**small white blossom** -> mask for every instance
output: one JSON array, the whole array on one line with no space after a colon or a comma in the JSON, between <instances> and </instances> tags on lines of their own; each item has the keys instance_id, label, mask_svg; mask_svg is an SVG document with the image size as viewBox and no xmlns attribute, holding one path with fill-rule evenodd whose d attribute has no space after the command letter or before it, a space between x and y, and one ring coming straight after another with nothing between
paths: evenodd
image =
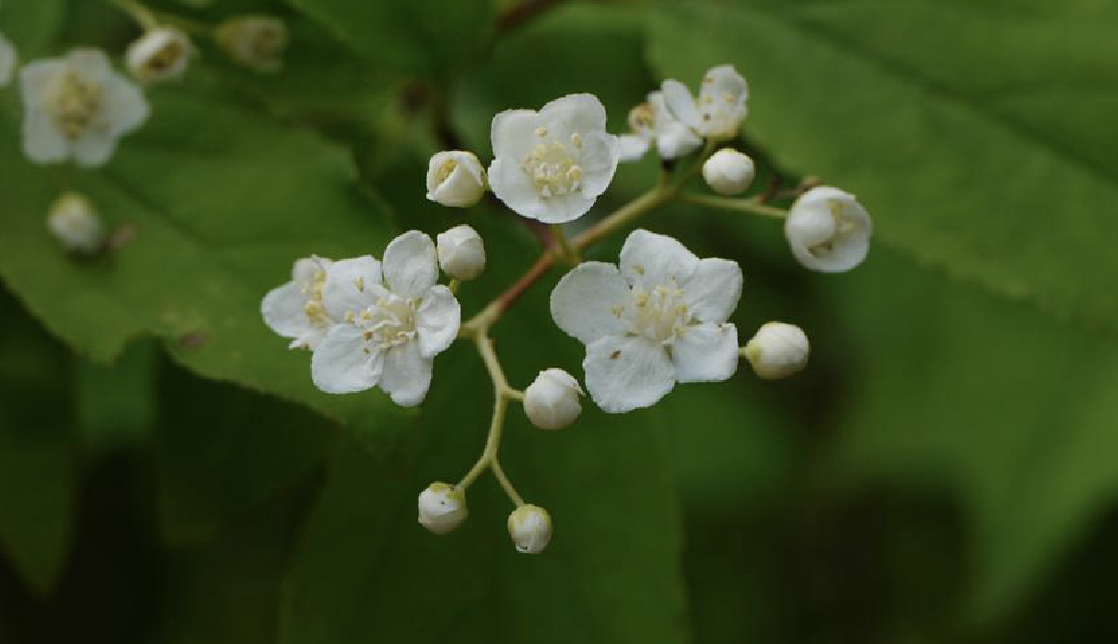
<instances>
[{"instance_id":1,"label":"small white blossom","mask_svg":"<svg viewBox=\"0 0 1118 644\"><path fill-rule=\"evenodd\" d=\"M486 262L486 255L482 239L472 227L462 224L442 233L437 236L437 251L439 264L443 271L455 279L466 281L478 277L484 270Z\"/></svg>"},{"instance_id":2,"label":"small white blossom","mask_svg":"<svg viewBox=\"0 0 1118 644\"><path fill-rule=\"evenodd\" d=\"M101 166L109 160L120 137L140 126L148 117L149 107L144 95L134 83L112 70L108 59L102 51L90 49L76 49L64 57L34 61L21 69L21 90L24 109L23 132L23 148L29 159L40 164L62 162L72 157L79 165L91 167Z\"/></svg>"},{"instance_id":3,"label":"small white blossom","mask_svg":"<svg viewBox=\"0 0 1118 644\"><path fill-rule=\"evenodd\" d=\"M508 529L517 550L522 553L537 554L543 551L549 543L552 535L552 524L550 516L545 509L531 504L526 504L519 507L511 513L508 519Z\"/></svg>"},{"instance_id":4,"label":"small white blossom","mask_svg":"<svg viewBox=\"0 0 1118 644\"><path fill-rule=\"evenodd\" d=\"M293 338L289 348L305 348L314 349L337 320L332 319L325 309L322 298L327 271L333 263L327 259L314 256L297 260L293 268L291 281L269 292L263 299L261 308L264 321L275 332L282 337Z\"/></svg>"},{"instance_id":5,"label":"small white blossom","mask_svg":"<svg viewBox=\"0 0 1118 644\"><path fill-rule=\"evenodd\" d=\"M668 109L662 92L657 91L649 94L647 102L630 110L629 121L633 134L619 136L620 150L620 160L624 162L635 161L642 158L654 141L660 158L670 160L686 155L698 149L702 144L702 139L690 128L677 119Z\"/></svg>"},{"instance_id":6,"label":"small white blossom","mask_svg":"<svg viewBox=\"0 0 1118 644\"><path fill-rule=\"evenodd\" d=\"M748 92L746 80L730 65L721 65L711 69L704 75L698 98L694 97L683 83L672 79L665 80L661 86L668 109L682 122L703 136L715 139L730 139L736 135L747 112L746 103Z\"/></svg>"},{"instance_id":7,"label":"small white blossom","mask_svg":"<svg viewBox=\"0 0 1118 644\"><path fill-rule=\"evenodd\" d=\"M821 272L845 272L859 265L867 255L872 231L872 222L868 213L853 195L833 187L822 186L813 188L798 198L791 207L785 223L785 235L796 258L804 267Z\"/></svg>"},{"instance_id":8,"label":"small white blossom","mask_svg":"<svg viewBox=\"0 0 1118 644\"><path fill-rule=\"evenodd\" d=\"M470 207L477 204L484 195L487 188L486 172L475 155L467 151L445 151L434 154L430 160L426 180L428 199L448 207Z\"/></svg>"},{"instance_id":9,"label":"small white blossom","mask_svg":"<svg viewBox=\"0 0 1118 644\"><path fill-rule=\"evenodd\" d=\"M176 79L181 77L186 70L194 47L185 33L175 27L161 26L147 31L129 46L125 55L125 63L131 74L140 82L146 84Z\"/></svg>"},{"instance_id":10,"label":"small white blossom","mask_svg":"<svg viewBox=\"0 0 1118 644\"><path fill-rule=\"evenodd\" d=\"M54 201L50 208L47 219L47 227L68 251L91 255L101 249L106 237L105 226L88 199L78 193L68 192L63 194Z\"/></svg>"},{"instance_id":11,"label":"small white blossom","mask_svg":"<svg viewBox=\"0 0 1118 644\"><path fill-rule=\"evenodd\" d=\"M336 394L351 393L379 386L400 406L413 406L422 402L429 388L434 356L448 348L457 336L460 323L460 307L454 296L446 286L436 284L439 273L434 242L422 232L410 231L394 239L385 250L383 266L371 257L336 262L328 268L323 291L323 303L328 314L340 323L332 326L312 356L312 380L322 391Z\"/></svg>"},{"instance_id":12,"label":"small white blossom","mask_svg":"<svg viewBox=\"0 0 1118 644\"><path fill-rule=\"evenodd\" d=\"M434 534L442 535L452 531L464 522L468 515L468 511L464 491L454 486L441 482L434 482L418 496L418 522Z\"/></svg>"},{"instance_id":13,"label":"small white blossom","mask_svg":"<svg viewBox=\"0 0 1118 644\"><path fill-rule=\"evenodd\" d=\"M653 405L672 389L676 383L720 381L730 378L737 368L738 351L736 327L726 322L740 298L743 278L737 262L711 258L700 260L675 239L641 230L631 233L621 249L620 266L599 262L584 262L562 278L551 295L551 314L559 327L588 346L584 363L586 386L593 400L604 410L613 414Z\"/></svg>"},{"instance_id":14,"label":"small white blossom","mask_svg":"<svg viewBox=\"0 0 1118 644\"><path fill-rule=\"evenodd\" d=\"M494 194L519 215L547 223L561 223L573 220L586 213L611 182L619 159L618 139L605 131L606 113L600 99L590 94L572 94L549 102L538 112L524 109L503 111L494 117L491 128L492 149L495 157L489 168L489 182Z\"/></svg>"},{"instance_id":15,"label":"small white blossom","mask_svg":"<svg viewBox=\"0 0 1118 644\"><path fill-rule=\"evenodd\" d=\"M219 46L231 60L240 65L261 73L271 73L279 71L282 66L282 56L287 47L289 38L285 23L280 18L264 15L245 15L231 18L220 23L215 30L215 37Z\"/></svg>"},{"instance_id":16,"label":"small white blossom","mask_svg":"<svg viewBox=\"0 0 1118 644\"><path fill-rule=\"evenodd\" d=\"M770 322L763 325L744 348L744 354L758 376L765 379L780 379L791 375L803 369L807 362L810 349L808 338L800 327L786 323Z\"/></svg>"},{"instance_id":17,"label":"small white blossom","mask_svg":"<svg viewBox=\"0 0 1118 644\"><path fill-rule=\"evenodd\" d=\"M704 164L702 168L703 177L712 190L720 194L729 196L738 195L744 192L752 182L755 172L754 163L748 156L736 150L728 148L723 148L714 153Z\"/></svg>"},{"instance_id":18,"label":"small white blossom","mask_svg":"<svg viewBox=\"0 0 1118 644\"><path fill-rule=\"evenodd\" d=\"M583 392L576 379L562 369L552 368L541 372L524 393L523 407L530 420L536 427L552 430L563 428L572 423L581 412L579 397Z\"/></svg>"},{"instance_id":19,"label":"small white blossom","mask_svg":"<svg viewBox=\"0 0 1118 644\"><path fill-rule=\"evenodd\" d=\"M11 82L18 59L17 51L12 43L0 32L0 88L6 87Z\"/></svg>"}]
</instances>

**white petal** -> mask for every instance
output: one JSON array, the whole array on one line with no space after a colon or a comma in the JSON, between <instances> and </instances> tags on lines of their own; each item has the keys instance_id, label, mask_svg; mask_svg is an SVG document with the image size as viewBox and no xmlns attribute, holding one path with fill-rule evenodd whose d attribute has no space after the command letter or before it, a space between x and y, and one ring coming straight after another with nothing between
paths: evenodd
<instances>
[{"instance_id":1,"label":"white petal","mask_svg":"<svg viewBox=\"0 0 1118 644\"><path fill-rule=\"evenodd\" d=\"M833 187L821 186L812 189L799 198L793 205L785 222L785 233L795 257L807 268L822 272L842 272L854 268L864 260L868 252L873 223L868 213L853 195Z\"/></svg>"},{"instance_id":2,"label":"white petal","mask_svg":"<svg viewBox=\"0 0 1118 644\"><path fill-rule=\"evenodd\" d=\"M418 342L412 341L390 348L385 356L383 372L380 382L381 389L388 393L394 402L405 407L415 406L422 402L429 388L432 375L432 360L421 355Z\"/></svg>"},{"instance_id":3,"label":"white petal","mask_svg":"<svg viewBox=\"0 0 1118 644\"><path fill-rule=\"evenodd\" d=\"M585 262L568 272L557 284L550 297L550 308L553 319L562 330L585 344L589 344L604 336L620 334L628 327L615 311L616 306L623 308L631 299L630 288L616 266L601 262Z\"/></svg>"},{"instance_id":4,"label":"white petal","mask_svg":"<svg viewBox=\"0 0 1118 644\"><path fill-rule=\"evenodd\" d=\"M607 117L605 107L595 95L587 93L567 95L549 102L539 111L539 121L549 129L552 135L565 141L573 133L585 134L596 131L605 132Z\"/></svg>"},{"instance_id":5,"label":"white petal","mask_svg":"<svg viewBox=\"0 0 1118 644\"><path fill-rule=\"evenodd\" d=\"M428 291L416 313L416 320L419 349L423 357L430 358L443 351L451 345L457 336L460 325L460 306L455 297L446 286L436 285Z\"/></svg>"},{"instance_id":6,"label":"white petal","mask_svg":"<svg viewBox=\"0 0 1118 644\"><path fill-rule=\"evenodd\" d=\"M125 77L115 73L105 80L104 88L106 99L105 108L112 136L119 137L136 129L144 123L150 114L150 107L142 90L134 83Z\"/></svg>"},{"instance_id":7,"label":"white petal","mask_svg":"<svg viewBox=\"0 0 1118 644\"><path fill-rule=\"evenodd\" d=\"M508 155L515 162L519 162L520 158L535 144L535 132L538 122L538 115L535 111L522 109L504 111L495 115L491 123L491 139L492 151L495 159Z\"/></svg>"},{"instance_id":8,"label":"white petal","mask_svg":"<svg viewBox=\"0 0 1118 644\"><path fill-rule=\"evenodd\" d=\"M381 268L379 262L371 256L365 256L341 260L332 263L326 270L326 276L322 291L322 302L329 316L337 322L345 321L347 311L356 314L374 304L378 298L376 287L381 285ZM308 281L313 281L315 275L310 275Z\"/></svg>"},{"instance_id":9,"label":"white petal","mask_svg":"<svg viewBox=\"0 0 1118 644\"><path fill-rule=\"evenodd\" d=\"M48 114L40 110L32 111L28 109L25 114L23 122L23 150L27 157L32 161L39 164L53 163L62 161L69 157L70 151L70 144Z\"/></svg>"},{"instance_id":10,"label":"white petal","mask_svg":"<svg viewBox=\"0 0 1118 644\"><path fill-rule=\"evenodd\" d=\"M109 161L117 145L117 139L113 136L94 130L88 130L84 136L73 142L71 149L73 157L76 163L85 167L93 168L102 166Z\"/></svg>"},{"instance_id":11,"label":"white petal","mask_svg":"<svg viewBox=\"0 0 1118 644\"><path fill-rule=\"evenodd\" d=\"M380 351L368 353L362 329L354 325L345 323L333 325L314 351L311 362L313 382L318 388L327 393L337 394L352 393L366 390L376 385L381 375L383 355Z\"/></svg>"},{"instance_id":12,"label":"white petal","mask_svg":"<svg viewBox=\"0 0 1118 644\"><path fill-rule=\"evenodd\" d=\"M701 321L719 323L725 322L733 312L739 301L743 285L743 277L741 269L737 262L715 258L705 258L700 261L696 270L692 276L683 286L686 300L691 314Z\"/></svg>"},{"instance_id":13,"label":"white petal","mask_svg":"<svg viewBox=\"0 0 1118 644\"><path fill-rule=\"evenodd\" d=\"M583 363L587 389L596 404L608 413L620 413L639 408L651 406L673 389L675 382L675 368L670 361L663 346L641 337L606 336L587 346L587 354Z\"/></svg>"},{"instance_id":14,"label":"white petal","mask_svg":"<svg viewBox=\"0 0 1118 644\"><path fill-rule=\"evenodd\" d=\"M739 351L736 327L732 324L703 323L686 327L671 345L672 362L675 368L675 377L680 383L695 382L710 382L726 380L736 372Z\"/></svg>"},{"instance_id":15,"label":"white petal","mask_svg":"<svg viewBox=\"0 0 1118 644\"><path fill-rule=\"evenodd\" d=\"M564 195L556 196L541 200L542 208L537 219L544 223L553 224L564 223L575 220L590 210L594 203L595 199L585 195L580 191L575 191Z\"/></svg>"},{"instance_id":16,"label":"white petal","mask_svg":"<svg viewBox=\"0 0 1118 644\"><path fill-rule=\"evenodd\" d=\"M81 76L85 82L101 84L113 74L110 60L102 50L91 48L79 48L71 51L65 58L67 66Z\"/></svg>"},{"instance_id":17,"label":"white petal","mask_svg":"<svg viewBox=\"0 0 1118 644\"><path fill-rule=\"evenodd\" d=\"M713 102L721 101L726 104L738 105L748 99L748 87L745 80L732 65L726 64L713 67L706 73L700 93L700 98L707 97L711 98Z\"/></svg>"},{"instance_id":18,"label":"white petal","mask_svg":"<svg viewBox=\"0 0 1118 644\"><path fill-rule=\"evenodd\" d=\"M674 120L658 130L656 141L658 153L664 159L674 159L687 155L701 147L702 139L683 123Z\"/></svg>"},{"instance_id":19,"label":"white petal","mask_svg":"<svg viewBox=\"0 0 1118 644\"><path fill-rule=\"evenodd\" d=\"M620 144L617 137L603 132L592 132L583 136L578 162L582 170L581 191L586 198L593 199L605 192L611 182L616 170L620 154Z\"/></svg>"},{"instance_id":20,"label":"white petal","mask_svg":"<svg viewBox=\"0 0 1118 644\"><path fill-rule=\"evenodd\" d=\"M693 96L684 84L674 79L667 79L662 84L662 91L667 108L675 118L692 128L697 128L700 124L700 116Z\"/></svg>"},{"instance_id":21,"label":"white petal","mask_svg":"<svg viewBox=\"0 0 1118 644\"><path fill-rule=\"evenodd\" d=\"M643 284L647 290L659 285L667 285L674 281L681 285L689 280L699 264L699 259L674 238L639 229L632 232L624 243L620 256L620 265L622 273L631 284Z\"/></svg>"},{"instance_id":22,"label":"white petal","mask_svg":"<svg viewBox=\"0 0 1118 644\"><path fill-rule=\"evenodd\" d=\"M532 180L520 165L519 159L494 158L488 170L490 187L494 195L520 216L538 220L545 215L547 210Z\"/></svg>"},{"instance_id":23,"label":"white petal","mask_svg":"<svg viewBox=\"0 0 1118 644\"><path fill-rule=\"evenodd\" d=\"M396 237L387 247L384 255L383 266L384 282L393 293L406 298L421 297L437 282L438 276L437 251L433 240L426 234L413 230Z\"/></svg>"},{"instance_id":24,"label":"white petal","mask_svg":"<svg viewBox=\"0 0 1118 644\"><path fill-rule=\"evenodd\" d=\"M305 312L307 296L297 282L288 282L266 294L262 301L261 310L265 322L274 332L283 337L296 338L305 333L312 330L312 326Z\"/></svg>"},{"instance_id":25,"label":"white petal","mask_svg":"<svg viewBox=\"0 0 1118 644\"><path fill-rule=\"evenodd\" d=\"M649 141L644 137L638 135L628 134L618 137L619 143L619 161L624 162L632 162L641 159L646 153L650 146Z\"/></svg>"}]
</instances>

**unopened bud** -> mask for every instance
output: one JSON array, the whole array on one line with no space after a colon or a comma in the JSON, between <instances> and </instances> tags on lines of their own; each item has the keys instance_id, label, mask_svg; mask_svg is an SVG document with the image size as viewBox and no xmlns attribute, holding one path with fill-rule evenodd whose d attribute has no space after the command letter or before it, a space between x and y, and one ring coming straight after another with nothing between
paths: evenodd
<instances>
[{"instance_id":1,"label":"unopened bud","mask_svg":"<svg viewBox=\"0 0 1118 644\"><path fill-rule=\"evenodd\" d=\"M785 223L785 234L794 255L801 264L810 269L822 272L842 272L852 269L862 262L867 255L872 228L872 222L867 212L853 195L833 187L822 186L813 188L799 197L790 210Z\"/></svg>"},{"instance_id":2,"label":"unopened bud","mask_svg":"<svg viewBox=\"0 0 1118 644\"><path fill-rule=\"evenodd\" d=\"M744 354L759 377L766 379L780 379L791 375L801 370L807 363L809 352L809 341L802 329L795 325L778 322L770 322L763 325L745 347Z\"/></svg>"},{"instance_id":3,"label":"unopened bud","mask_svg":"<svg viewBox=\"0 0 1118 644\"><path fill-rule=\"evenodd\" d=\"M264 15L244 15L227 19L217 26L215 36L219 46L231 60L238 64L258 72L266 73L277 72L282 66L282 56L288 44L288 32L285 24L280 18Z\"/></svg>"},{"instance_id":4,"label":"unopened bud","mask_svg":"<svg viewBox=\"0 0 1118 644\"><path fill-rule=\"evenodd\" d=\"M418 496L418 522L433 533L439 535L445 534L457 528L467 517L468 513L464 491L454 486L441 482L434 482Z\"/></svg>"},{"instance_id":5,"label":"unopened bud","mask_svg":"<svg viewBox=\"0 0 1118 644\"><path fill-rule=\"evenodd\" d=\"M729 148L724 148L714 153L704 164L702 168L702 174L708 185L717 193L729 196L737 195L743 193L753 181L755 170L753 161L746 155L736 150Z\"/></svg>"},{"instance_id":6,"label":"unopened bud","mask_svg":"<svg viewBox=\"0 0 1118 644\"><path fill-rule=\"evenodd\" d=\"M182 76L188 65L189 59L193 51L193 47L187 35L178 29L166 26L160 26L147 31L129 46L125 55L126 65L132 75L139 81L146 84L176 79Z\"/></svg>"},{"instance_id":7,"label":"unopened bud","mask_svg":"<svg viewBox=\"0 0 1118 644\"><path fill-rule=\"evenodd\" d=\"M511 513L508 519L508 529L517 550L522 553L537 554L543 551L549 543L552 533L552 524L551 519L547 511L535 505L527 504L519 507Z\"/></svg>"},{"instance_id":8,"label":"unopened bud","mask_svg":"<svg viewBox=\"0 0 1118 644\"><path fill-rule=\"evenodd\" d=\"M88 255L92 255L102 248L105 238L105 227L88 199L78 193L68 192L62 195L51 205L47 219L47 227L68 251Z\"/></svg>"},{"instance_id":9,"label":"unopened bud","mask_svg":"<svg viewBox=\"0 0 1118 644\"><path fill-rule=\"evenodd\" d=\"M486 255L482 239L474 229L467 225L460 225L437 235L437 252L439 264L443 271L455 279L466 281L476 278L483 272L486 264Z\"/></svg>"},{"instance_id":10,"label":"unopened bud","mask_svg":"<svg viewBox=\"0 0 1118 644\"><path fill-rule=\"evenodd\" d=\"M523 405L526 413L532 423L539 428L553 430L565 427L575 421L582 410L578 398L583 392L576 379L565 371L557 368L552 368L541 372L525 391Z\"/></svg>"},{"instance_id":11,"label":"unopened bud","mask_svg":"<svg viewBox=\"0 0 1118 644\"><path fill-rule=\"evenodd\" d=\"M476 156L472 152L460 151L444 151L436 154L430 159L426 178L427 198L442 205L452 207L469 207L478 203L487 189L486 173Z\"/></svg>"}]
</instances>

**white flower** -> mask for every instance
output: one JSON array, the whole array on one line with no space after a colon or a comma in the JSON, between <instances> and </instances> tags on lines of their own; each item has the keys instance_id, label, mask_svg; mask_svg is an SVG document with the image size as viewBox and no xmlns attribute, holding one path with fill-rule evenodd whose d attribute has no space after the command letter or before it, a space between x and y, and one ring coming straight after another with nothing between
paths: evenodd
<instances>
[{"instance_id":1,"label":"white flower","mask_svg":"<svg viewBox=\"0 0 1118 644\"><path fill-rule=\"evenodd\" d=\"M809 342L805 333L798 326L777 322L763 324L744 349L744 354L758 376L765 379L780 379L791 375L801 370L807 363L809 352Z\"/></svg>"},{"instance_id":2,"label":"white flower","mask_svg":"<svg viewBox=\"0 0 1118 644\"><path fill-rule=\"evenodd\" d=\"M702 139L686 125L679 121L668 109L662 92L657 91L649 94L647 103L641 104L631 110L629 116L629 123L634 134L619 136L620 160L624 162L635 161L644 156L654 140L659 156L665 160L675 159L693 152L702 145Z\"/></svg>"},{"instance_id":3,"label":"white flower","mask_svg":"<svg viewBox=\"0 0 1118 644\"><path fill-rule=\"evenodd\" d=\"M220 23L215 30L215 37L219 46L231 60L245 67L261 73L270 73L279 71L282 66L282 55L288 44L288 32L285 24L280 18L264 15L245 15L231 18Z\"/></svg>"},{"instance_id":4,"label":"white flower","mask_svg":"<svg viewBox=\"0 0 1118 644\"><path fill-rule=\"evenodd\" d=\"M617 138L605 132L606 112L598 98L589 94L572 94L549 102L538 112L523 109L500 112L492 121L491 136L494 159L489 168L489 182L494 194L519 215L548 223L561 223L573 220L585 214L610 184L617 166L619 153Z\"/></svg>"},{"instance_id":5,"label":"white flower","mask_svg":"<svg viewBox=\"0 0 1118 644\"><path fill-rule=\"evenodd\" d=\"M742 287L742 274L737 262L710 258L700 260L675 239L638 229L629 235L621 250L620 267L602 262L584 262L562 278L551 295L551 313L559 327L588 346L584 365L587 389L593 399L605 412L618 413L653 405L672 389L675 383L718 381L728 379L736 370L738 354L736 326L726 322L738 303Z\"/></svg>"},{"instance_id":6,"label":"white flower","mask_svg":"<svg viewBox=\"0 0 1118 644\"><path fill-rule=\"evenodd\" d=\"M479 203L487 188L487 182L485 170L473 153L466 151L445 151L434 154L430 160L426 177L427 199L449 207L470 207Z\"/></svg>"},{"instance_id":7,"label":"white flower","mask_svg":"<svg viewBox=\"0 0 1118 644\"><path fill-rule=\"evenodd\" d=\"M261 309L265 323L280 336L293 339L289 348L315 348L332 325L337 323L325 310L322 297L327 271L333 263L327 259L314 256L297 260L293 268L291 281L269 292L263 299Z\"/></svg>"},{"instance_id":8,"label":"white flower","mask_svg":"<svg viewBox=\"0 0 1118 644\"><path fill-rule=\"evenodd\" d=\"M177 28L165 26L160 26L147 31L129 46L125 55L126 65L132 75L139 81L146 84L180 78L185 71L193 51L193 47L187 35Z\"/></svg>"},{"instance_id":9,"label":"white flower","mask_svg":"<svg viewBox=\"0 0 1118 644\"><path fill-rule=\"evenodd\" d=\"M460 323L460 305L447 287L436 283L439 274L435 246L430 237L417 231L410 231L394 239L385 250L383 266L370 257L335 262L328 270L323 290L323 302L329 316L342 322L333 326L315 350L312 359L312 380L322 391L336 394L357 392L379 385L396 403L405 406L417 406L424 398L430 385L433 357L449 347L457 335Z\"/></svg>"},{"instance_id":10,"label":"white flower","mask_svg":"<svg viewBox=\"0 0 1118 644\"><path fill-rule=\"evenodd\" d=\"M486 262L486 255L482 239L474 229L467 225L460 225L437 235L437 250L439 265L452 278L465 281L478 277L484 270Z\"/></svg>"},{"instance_id":11,"label":"white flower","mask_svg":"<svg viewBox=\"0 0 1118 644\"><path fill-rule=\"evenodd\" d=\"M104 224L87 198L77 193L67 192L58 197L51 206L47 218L47 227L67 250L88 255L94 254L102 247L106 236Z\"/></svg>"},{"instance_id":12,"label":"white flower","mask_svg":"<svg viewBox=\"0 0 1118 644\"><path fill-rule=\"evenodd\" d=\"M442 482L434 482L418 496L418 522L434 534L443 535L457 528L469 516L464 492L456 487Z\"/></svg>"},{"instance_id":13,"label":"white flower","mask_svg":"<svg viewBox=\"0 0 1118 644\"><path fill-rule=\"evenodd\" d=\"M583 392L576 379L562 369L552 368L541 372L525 391L523 403L524 409L531 422L539 428L553 430L565 427L573 422L581 412L579 397Z\"/></svg>"},{"instance_id":14,"label":"white flower","mask_svg":"<svg viewBox=\"0 0 1118 644\"><path fill-rule=\"evenodd\" d=\"M714 153L703 165L702 172L704 178L713 191L723 195L731 196L740 194L748 188L754 178L755 170L753 161L746 155L736 150L729 148L723 148Z\"/></svg>"},{"instance_id":15,"label":"white flower","mask_svg":"<svg viewBox=\"0 0 1118 644\"><path fill-rule=\"evenodd\" d=\"M694 98L686 86L677 80L669 79L663 82L662 89L668 109L682 122L703 136L718 139L727 139L735 137L747 113L746 104L748 93L746 81L731 65L722 65L710 69L704 76L698 99Z\"/></svg>"},{"instance_id":16,"label":"white flower","mask_svg":"<svg viewBox=\"0 0 1118 644\"><path fill-rule=\"evenodd\" d=\"M519 507L511 513L508 519L508 529L517 550L522 553L537 554L543 551L550 541L552 534L552 523L548 512L542 508L528 503Z\"/></svg>"},{"instance_id":17,"label":"white flower","mask_svg":"<svg viewBox=\"0 0 1118 644\"><path fill-rule=\"evenodd\" d=\"M6 87L10 83L18 60L18 56L14 45L2 34L0 34L0 88Z\"/></svg>"},{"instance_id":18,"label":"white flower","mask_svg":"<svg viewBox=\"0 0 1118 644\"><path fill-rule=\"evenodd\" d=\"M71 157L80 165L93 167L102 165L109 160L120 137L140 126L149 115L149 106L142 92L128 79L112 70L108 58L100 50L76 49L64 57L31 62L21 70L21 90L24 107L23 146L26 155L33 161L40 164L64 161Z\"/></svg>"},{"instance_id":19,"label":"white flower","mask_svg":"<svg viewBox=\"0 0 1118 644\"><path fill-rule=\"evenodd\" d=\"M872 222L867 212L853 195L833 187L822 186L813 188L798 198L789 211L785 224L785 235L796 258L804 267L821 272L841 272L850 270L862 262L867 255L872 231Z\"/></svg>"}]
</instances>

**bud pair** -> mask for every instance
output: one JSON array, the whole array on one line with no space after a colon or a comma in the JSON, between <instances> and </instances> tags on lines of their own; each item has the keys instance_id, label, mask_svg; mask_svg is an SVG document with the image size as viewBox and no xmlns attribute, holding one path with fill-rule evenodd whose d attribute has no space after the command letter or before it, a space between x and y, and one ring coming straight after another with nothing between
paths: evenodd
<instances>
[{"instance_id":1,"label":"bud pair","mask_svg":"<svg viewBox=\"0 0 1118 644\"><path fill-rule=\"evenodd\" d=\"M441 482L434 482L418 496L418 517L419 523L436 535L445 535L458 527L466 520L468 513L464 491L457 487ZM517 550L523 553L536 554L543 551L550 541L552 530L551 518L547 511L535 505L526 504L520 506L510 514L507 523L508 530Z\"/></svg>"}]
</instances>

